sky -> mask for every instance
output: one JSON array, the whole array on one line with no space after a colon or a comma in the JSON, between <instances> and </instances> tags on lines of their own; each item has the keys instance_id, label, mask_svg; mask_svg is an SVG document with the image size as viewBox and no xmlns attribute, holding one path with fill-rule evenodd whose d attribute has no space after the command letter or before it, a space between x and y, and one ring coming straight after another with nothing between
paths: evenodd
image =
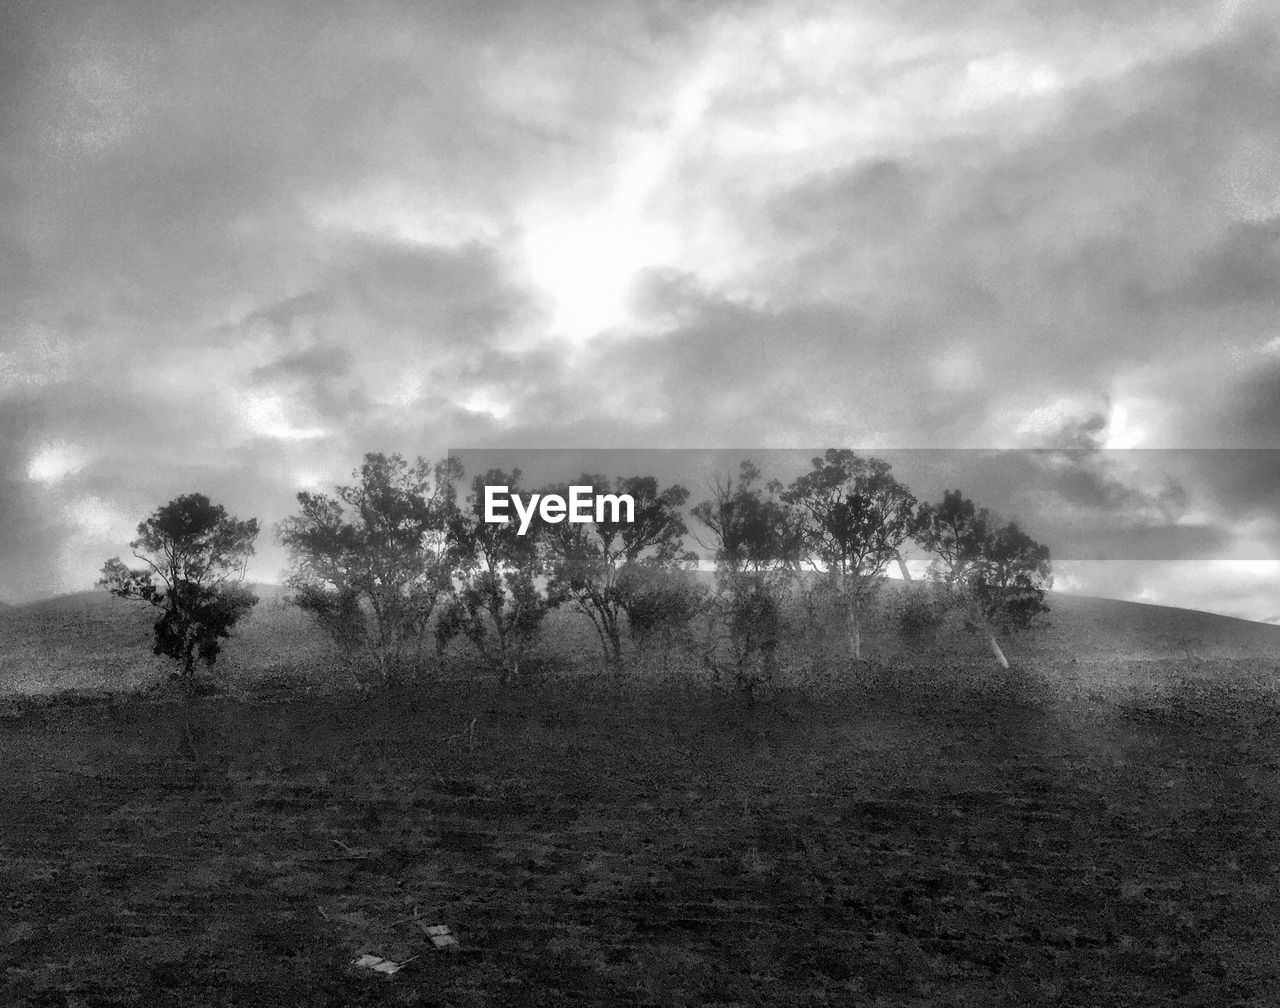
<instances>
[{"instance_id":1,"label":"sky","mask_svg":"<svg viewBox=\"0 0 1280 1008\"><path fill-rule=\"evenodd\" d=\"M295 493L345 481L367 450L439 457L451 448L858 449L1071 449L1035 457L1040 489L1016 516L1059 553L1059 588L1280 621L1280 457L1261 450L1280 446L1280 13L1264 0L1066 0L799 2L400 2L10 2L0 5L0 576L0 599L16 602L90 587L104 558L122 553L144 515L177 494L199 490L265 528L252 576L275 581L285 561L269 531L293 509ZM1090 554L1080 529L1113 543Z\"/></svg>"}]
</instances>

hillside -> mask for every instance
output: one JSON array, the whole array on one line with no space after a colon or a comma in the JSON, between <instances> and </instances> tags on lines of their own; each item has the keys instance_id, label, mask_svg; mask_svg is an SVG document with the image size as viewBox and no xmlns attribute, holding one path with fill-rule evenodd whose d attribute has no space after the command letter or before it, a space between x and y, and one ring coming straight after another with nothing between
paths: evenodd
<instances>
[{"instance_id":1,"label":"hillside","mask_svg":"<svg viewBox=\"0 0 1280 1008\"><path fill-rule=\"evenodd\" d=\"M1176 658L1221 658L1280 657L1280 626L1199 611L1093 597L1051 593L1046 597L1050 608L1047 631L1040 636L1040 644L1047 650L1075 650L1079 657L1114 656L1120 654L1133 660Z\"/></svg>"},{"instance_id":2,"label":"hillside","mask_svg":"<svg viewBox=\"0 0 1280 1008\"><path fill-rule=\"evenodd\" d=\"M87 591L0 610L0 693L35 693L64 688L133 688L169 674L173 664L150 653L153 612L147 606L118 599L103 591ZM327 644L314 631L307 616L284 602L282 588L272 585L252 586L261 600L225 647L218 661L219 670L234 679L301 665L330 665Z\"/></svg>"},{"instance_id":3,"label":"hillside","mask_svg":"<svg viewBox=\"0 0 1280 1008\"><path fill-rule=\"evenodd\" d=\"M1037 670L1056 683L1081 687L1133 687L1179 675L1270 676L1272 666L1280 665L1280 627L1202 612L1050 592L1047 624L1035 633L1001 640L1014 667ZM88 591L14 607L0 607L0 693L36 693L65 688L132 688L168 674L172 664L150 653L151 611L143 605L125 602L100 591ZM283 588L275 585L254 586L261 600L219 658L219 672L235 681L282 671L331 674L335 664L329 646L305 614L285 603ZM981 641L962 634L940 638L930 649L907 651L901 646L891 620L881 617L866 620L866 654L887 662L958 659L984 669L989 661ZM594 643L584 619L564 610L553 618L548 630L577 653L593 656ZM889 581L881 598L889 607L902 582Z\"/></svg>"},{"instance_id":4,"label":"hillside","mask_svg":"<svg viewBox=\"0 0 1280 1008\"><path fill-rule=\"evenodd\" d=\"M1280 696L1219 690L1133 698L1131 689L1195 674L1224 680L1271 668L1277 628L1151 606L1055 595L1053 621L1039 636L1007 641L1013 678L1006 678L967 634L874 672L915 677L927 692L776 690L752 705L725 691L565 680L505 690L492 677L354 699L324 692L90 703L0 703L1 900L9 913L0 1004L329 1004L822 1005L1275 1005L1277 895L1273 873L1280 792ZM102 594L83 594L0 614L0 648L14 687L29 689L154 675L146 615ZM324 659L303 618L269 592L227 654L228 671L311 666ZM1114 685L1125 703L1064 704L1019 687L1040 677L1060 685ZM583 622L564 612L551 622L556 648L568 653ZM992 690L938 688L949 669ZM405 969L388 978L361 966L365 956ZM458 944L442 954L429 936L442 924ZM878 659L890 635L872 626Z\"/></svg>"}]
</instances>

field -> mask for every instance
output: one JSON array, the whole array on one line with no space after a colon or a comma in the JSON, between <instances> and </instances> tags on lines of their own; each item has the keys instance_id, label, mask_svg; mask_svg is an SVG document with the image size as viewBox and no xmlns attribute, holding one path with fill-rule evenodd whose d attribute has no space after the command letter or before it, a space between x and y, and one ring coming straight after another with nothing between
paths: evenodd
<instances>
[{"instance_id":1,"label":"field","mask_svg":"<svg viewBox=\"0 0 1280 1008\"><path fill-rule=\"evenodd\" d=\"M1220 618L1140 612L1152 631L1107 678L1080 670L1101 667L1106 627L1134 626L1135 614L1093 601L1066 603L1057 628L1015 654L1011 674L974 666L968 681L933 682L884 667L862 684L763 691L755 701L678 678L644 682L558 676L502 690L487 679L447 681L375 694L242 691L188 701L160 694L11 697L3 709L0 865L0 1004L37 1006L468 1005L1274 1005L1280 986L1280 739L1280 701L1258 685L1274 668L1230 645L1248 638ZM351 964L364 953L407 964L393 977ZM460 944L437 952L422 928L445 923ZM1073 629L1089 628L1088 647L1060 650ZM1268 645L1274 628L1258 628L1251 648ZM38 617L75 623L65 608Z\"/></svg>"}]
</instances>

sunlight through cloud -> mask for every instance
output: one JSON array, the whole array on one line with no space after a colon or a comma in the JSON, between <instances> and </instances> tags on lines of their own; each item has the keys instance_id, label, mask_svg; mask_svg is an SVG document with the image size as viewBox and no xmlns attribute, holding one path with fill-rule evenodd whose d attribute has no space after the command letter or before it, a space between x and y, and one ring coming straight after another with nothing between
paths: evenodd
<instances>
[{"instance_id":1,"label":"sunlight through cloud","mask_svg":"<svg viewBox=\"0 0 1280 1008\"><path fill-rule=\"evenodd\" d=\"M59 441L43 447L32 456L27 467L27 478L33 481L51 485L82 468L86 461L85 457L78 449L64 441Z\"/></svg>"}]
</instances>

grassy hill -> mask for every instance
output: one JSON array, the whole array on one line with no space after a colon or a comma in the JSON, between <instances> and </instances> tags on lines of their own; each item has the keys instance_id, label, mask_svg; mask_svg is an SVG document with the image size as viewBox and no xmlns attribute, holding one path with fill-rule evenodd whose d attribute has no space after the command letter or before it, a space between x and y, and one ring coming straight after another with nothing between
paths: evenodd
<instances>
[{"instance_id":1,"label":"grassy hill","mask_svg":"<svg viewBox=\"0 0 1280 1008\"><path fill-rule=\"evenodd\" d=\"M1280 696L1206 690L1186 703L1059 704L1016 686L1021 675L1086 687L1147 685L1189 674L1232 679L1271 670L1280 629L1201 613L1055 594L1050 624L1039 635L1006 641L1016 680L1002 680L978 641L961 633L890 657L886 620L867 628L874 669L934 686L940 658L997 688L915 698L894 690L774 691L756 700L670 681L645 689L562 681L506 690L489 680L431 682L354 701L346 695L138 697L123 703L0 703L1 901L10 915L0 930L0 1004L399 1005L919 1005L1274 1006L1279 973L1275 839L1280 833ZM82 593L0 613L0 671L8 690L139 683L168 669L149 653L149 613L100 593ZM326 652L304 617L264 587L263 601L225 653L230 675L320 666ZM558 650L581 649L583 621L563 612L551 624ZM354 965L366 953L407 965L392 979ZM422 928L444 923L461 944L440 954Z\"/></svg>"},{"instance_id":2,"label":"grassy hill","mask_svg":"<svg viewBox=\"0 0 1280 1008\"><path fill-rule=\"evenodd\" d=\"M1280 627L1207 613L1098 598L1050 593L1047 623L1036 632L1001 640L1014 667L1034 671L1066 690L1137 689L1183 675L1267 680L1280 662ZM87 591L20 606L0 607L0 693L39 693L68 688L135 688L167 675L173 664L150 653L152 613L146 606L117 599L102 591ZM280 672L322 676L334 675L335 659L328 644L305 614L286 603L280 585L254 586L261 600L225 647L217 668L220 675L236 683ZM865 643L868 656L890 665L949 662L986 670L991 662L982 641L961 633L944 634L926 647L906 647L888 614L902 583L890 581L881 596L881 614L867 619ZM595 658L595 641L585 620L569 611L554 614L548 628L552 643L589 664Z\"/></svg>"},{"instance_id":3,"label":"grassy hill","mask_svg":"<svg viewBox=\"0 0 1280 1008\"><path fill-rule=\"evenodd\" d=\"M0 610L0 693L37 693L60 689L129 689L157 680L172 671L173 663L150 653L153 611L144 604L117 599L104 591L87 591ZM324 639L315 632L307 615L286 604L280 586L253 586L261 601L227 644L217 663L221 673L235 680L300 666L331 667L332 657Z\"/></svg>"},{"instance_id":4,"label":"grassy hill","mask_svg":"<svg viewBox=\"0 0 1280 1008\"><path fill-rule=\"evenodd\" d=\"M1280 680L1280 626L1197 611L1084 596L1051 593L1047 599L1050 609L1043 629L1008 642L1005 648L1011 662L1033 668L1064 692L1148 693L1178 679L1209 679L1268 687Z\"/></svg>"},{"instance_id":5,"label":"grassy hill","mask_svg":"<svg viewBox=\"0 0 1280 1008\"><path fill-rule=\"evenodd\" d=\"M1171 657L1240 658L1263 655L1280 655L1280 626L1210 613L1156 605L1050 592L1048 600L1051 610L1048 620L1050 631L1043 639L1046 647L1067 648L1070 638L1076 649L1088 654L1122 652L1136 659L1159 659Z\"/></svg>"}]
</instances>

